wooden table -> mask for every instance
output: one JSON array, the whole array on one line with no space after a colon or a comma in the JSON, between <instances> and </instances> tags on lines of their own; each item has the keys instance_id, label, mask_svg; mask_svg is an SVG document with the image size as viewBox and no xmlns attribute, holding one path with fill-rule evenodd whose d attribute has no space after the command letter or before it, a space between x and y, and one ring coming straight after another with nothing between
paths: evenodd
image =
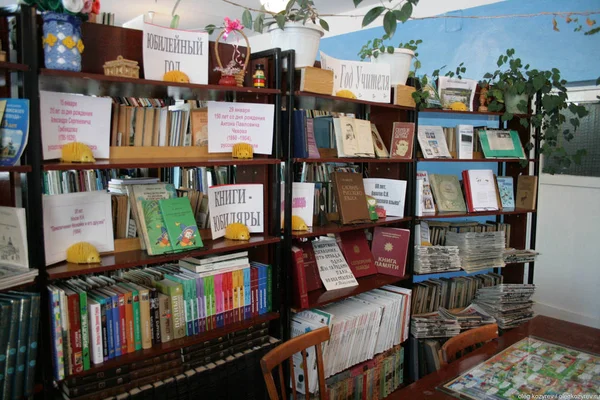
<instances>
[{"instance_id":1,"label":"wooden table","mask_svg":"<svg viewBox=\"0 0 600 400\"><path fill-rule=\"evenodd\" d=\"M585 326L543 316L538 316L519 327L507 332L496 340L490 342L462 358L406 387L391 394L385 400L416 400L420 399L435 400L448 400L456 398L440 391L435 388L454 378L479 364L524 338L530 336L534 336L541 339L572 347L576 349L592 353L600 354L600 330Z\"/></svg>"}]
</instances>

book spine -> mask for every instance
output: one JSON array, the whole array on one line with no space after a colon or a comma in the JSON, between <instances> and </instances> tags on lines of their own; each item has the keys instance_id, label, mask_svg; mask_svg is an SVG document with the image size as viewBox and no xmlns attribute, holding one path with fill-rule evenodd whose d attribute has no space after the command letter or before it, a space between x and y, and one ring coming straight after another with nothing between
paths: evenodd
<instances>
[{"instance_id":1,"label":"book spine","mask_svg":"<svg viewBox=\"0 0 600 400\"><path fill-rule=\"evenodd\" d=\"M267 273L266 280L266 288L265 292L266 296L266 312L271 312L272 310L272 266L267 264L266 269L266 275Z\"/></svg>"},{"instance_id":2,"label":"book spine","mask_svg":"<svg viewBox=\"0 0 600 400\"><path fill-rule=\"evenodd\" d=\"M224 327L224 317L223 313L224 309L223 283L223 274L214 276L215 287L216 301L216 327Z\"/></svg>"},{"instance_id":3,"label":"book spine","mask_svg":"<svg viewBox=\"0 0 600 400\"><path fill-rule=\"evenodd\" d=\"M171 302L171 311L173 318L173 324L174 340L186 336L186 328L185 317L183 309L183 297L181 294L177 294L173 291L170 296Z\"/></svg>"},{"instance_id":4,"label":"book spine","mask_svg":"<svg viewBox=\"0 0 600 400\"><path fill-rule=\"evenodd\" d=\"M59 297L58 292L52 288L48 287L48 293L50 302L51 330L52 338L53 368L53 375L56 380L60 380L64 379L64 364L62 340L62 328ZM10 322L3 314L0 322L3 327L9 327ZM0 359L0 371L4 371L6 363L6 355Z\"/></svg>"},{"instance_id":5,"label":"book spine","mask_svg":"<svg viewBox=\"0 0 600 400\"><path fill-rule=\"evenodd\" d=\"M135 335L134 320L133 301L133 297L132 292L127 292L125 296L125 303L126 325L127 347L127 352L130 353L136 351L135 346Z\"/></svg>"},{"instance_id":6,"label":"book spine","mask_svg":"<svg viewBox=\"0 0 600 400\"><path fill-rule=\"evenodd\" d=\"M108 341L108 322L106 305L104 300L99 300L100 308L100 315L101 331L102 349L103 361L107 361L109 356Z\"/></svg>"},{"instance_id":7,"label":"book spine","mask_svg":"<svg viewBox=\"0 0 600 400\"><path fill-rule=\"evenodd\" d=\"M67 295L69 326L69 332L72 350L71 357L71 362L73 366L73 373L78 373L83 371L82 338L80 314L79 299L77 294Z\"/></svg>"},{"instance_id":8,"label":"book spine","mask_svg":"<svg viewBox=\"0 0 600 400\"><path fill-rule=\"evenodd\" d=\"M192 313L193 329L195 335L200 333L199 323L198 310L198 302L196 284L196 279L188 279L187 282L188 283L191 296L190 302L191 302Z\"/></svg>"},{"instance_id":9,"label":"book spine","mask_svg":"<svg viewBox=\"0 0 600 400\"><path fill-rule=\"evenodd\" d=\"M141 321L140 298L139 291L136 290L132 292L133 302L133 314L134 336L134 343L135 351L142 350L142 325Z\"/></svg>"},{"instance_id":10,"label":"book spine","mask_svg":"<svg viewBox=\"0 0 600 400\"><path fill-rule=\"evenodd\" d=\"M114 349L114 356L118 357L122 355L121 339L121 327L120 329L121 321L119 303L119 297L116 293L112 298L113 325Z\"/></svg>"},{"instance_id":11,"label":"book spine","mask_svg":"<svg viewBox=\"0 0 600 400\"><path fill-rule=\"evenodd\" d=\"M252 316L254 317L258 316L258 270L256 267L252 267L251 270L251 285L252 307Z\"/></svg>"},{"instance_id":12,"label":"book spine","mask_svg":"<svg viewBox=\"0 0 600 400\"><path fill-rule=\"evenodd\" d=\"M83 360L83 370L90 370L90 358L89 327L88 310L88 306L87 293L82 290L78 292L79 294L80 317L81 325L82 347Z\"/></svg>"},{"instance_id":13,"label":"book spine","mask_svg":"<svg viewBox=\"0 0 600 400\"><path fill-rule=\"evenodd\" d=\"M151 323L150 318L150 305L149 292L147 289L140 291L140 318L141 324L142 346L143 349L148 349L152 347Z\"/></svg>"},{"instance_id":14,"label":"book spine","mask_svg":"<svg viewBox=\"0 0 600 400\"><path fill-rule=\"evenodd\" d=\"M199 316L199 332L206 332L206 308L204 290L204 278L200 277L196 279L197 291L198 300Z\"/></svg>"},{"instance_id":15,"label":"book spine","mask_svg":"<svg viewBox=\"0 0 600 400\"><path fill-rule=\"evenodd\" d=\"M9 330L7 347L4 356L6 362L4 370L2 372L4 379L2 391L2 398L6 399L10 398L12 392L18 345L18 327L19 325L21 305L15 301L12 306L12 310L9 324L7 324L7 329Z\"/></svg>"},{"instance_id":16,"label":"book spine","mask_svg":"<svg viewBox=\"0 0 600 400\"><path fill-rule=\"evenodd\" d=\"M106 297L106 335L107 339L106 339L108 347L108 359L111 359L115 357L114 327L114 317L112 300L110 297Z\"/></svg>"},{"instance_id":17,"label":"book spine","mask_svg":"<svg viewBox=\"0 0 600 400\"><path fill-rule=\"evenodd\" d=\"M251 302L252 295L251 294L251 271L249 267L243 270L243 276L244 286L243 284L244 292L244 306L245 308L244 319L249 319L252 317Z\"/></svg>"},{"instance_id":18,"label":"book spine","mask_svg":"<svg viewBox=\"0 0 600 400\"><path fill-rule=\"evenodd\" d=\"M228 272L224 274L225 290L225 297L224 295L226 312L225 319L225 325L230 325L233 321L233 272Z\"/></svg>"},{"instance_id":19,"label":"book spine","mask_svg":"<svg viewBox=\"0 0 600 400\"><path fill-rule=\"evenodd\" d=\"M102 338L101 305L96 302L90 303L88 305L88 311L90 335L90 344L91 362L94 364L99 364L104 361L103 354Z\"/></svg>"},{"instance_id":20,"label":"book spine","mask_svg":"<svg viewBox=\"0 0 600 400\"><path fill-rule=\"evenodd\" d=\"M164 294L159 293L159 300L160 322L161 338L161 342L164 343L171 341L173 337L172 315L170 307L170 297Z\"/></svg>"},{"instance_id":21,"label":"book spine","mask_svg":"<svg viewBox=\"0 0 600 400\"><path fill-rule=\"evenodd\" d=\"M293 270L294 284L293 291L295 299L295 303L301 308L309 308L307 286L306 281L305 270L303 258L303 254L302 250L294 248L292 251L294 253L293 264Z\"/></svg>"},{"instance_id":22,"label":"book spine","mask_svg":"<svg viewBox=\"0 0 600 400\"><path fill-rule=\"evenodd\" d=\"M31 295L31 304L27 354L25 367L26 369L25 376L24 397L28 397L33 396L34 392L35 376L35 369L37 358L39 324L40 306L40 294Z\"/></svg>"},{"instance_id":23,"label":"book spine","mask_svg":"<svg viewBox=\"0 0 600 400\"><path fill-rule=\"evenodd\" d=\"M151 316L152 338L152 345L161 344L160 316L158 293L157 289L151 289L150 294L150 306Z\"/></svg>"}]
</instances>

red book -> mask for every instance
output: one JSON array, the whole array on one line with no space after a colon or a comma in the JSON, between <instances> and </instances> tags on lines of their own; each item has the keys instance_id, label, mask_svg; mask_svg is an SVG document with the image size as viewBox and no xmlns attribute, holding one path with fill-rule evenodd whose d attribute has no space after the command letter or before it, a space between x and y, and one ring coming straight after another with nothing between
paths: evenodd
<instances>
[{"instance_id":1,"label":"red book","mask_svg":"<svg viewBox=\"0 0 600 400\"><path fill-rule=\"evenodd\" d=\"M376 227L374 230L372 248L372 252L378 273L402 277L405 275L406 262L410 237L410 231L405 229Z\"/></svg>"},{"instance_id":2,"label":"red book","mask_svg":"<svg viewBox=\"0 0 600 400\"><path fill-rule=\"evenodd\" d=\"M322 281L321 281L317 264L313 248L311 242L301 242L303 243L298 243L298 247L302 250L303 254L303 261L305 270L305 274L307 287L307 292L309 292L320 289L323 287Z\"/></svg>"},{"instance_id":3,"label":"red book","mask_svg":"<svg viewBox=\"0 0 600 400\"><path fill-rule=\"evenodd\" d=\"M356 278L374 274L377 274L377 270L375 266L374 259L369 247L366 237L363 231L349 231L340 234L340 247L349 266Z\"/></svg>"},{"instance_id":4,"label":"red book","mask_svg":"<svg viewBox=\"0 0 600 400\"><path fill-rule=\"evenodd\" d=\"M67 298L67 305L69 325L69 337L71 350L70 357L72 369L72 373L78 373L83 371L83 355L82 346L81 325L80 314L79 295L72 290L66 287L60 287L64 291Z\"/></svg>"},{"instance_id":5,"label":"red book","mask_svg":"<svg viewBox=\"0 0 600 400\"><path fill-rule=\"evenodd\" d=\"M401 159L412 159L414 136L415 127L414 123L402 122L394 122L393 125L392 137L390 149L390 158Z\"/></svg>"},{"instance_id":6,"label":"red book","mask_svg":"<svg viewBox=\"0 0 600 400\"><path fill-rule=\"evenodd\" d=\"M302 249L292 245L293 261L293 284L294 304L300 308L309 308L306 277Z\"/></svg>"},{"instance_id":7,"label":"red book","mask_svg":"<svg viewBox=\"0 0 600 400\"><path fill-rule=\"evenodd\" d=\"M466 201L467 207L468 212L474 212L471 193L468 170L464 170L463 172L462 170L462 175L463 189Z\"/></svg>"},{"instance_id":8,"label":"red book","mask_svg":"<svg viewBox=\"0 0 600 400\"><path fill-rule=\"evenodd\" d=\"M258 268L254 267L251 267L251 303L252 317L258 316L258 306L259 302L258 293Z\"/></svg>"}]
</instances>

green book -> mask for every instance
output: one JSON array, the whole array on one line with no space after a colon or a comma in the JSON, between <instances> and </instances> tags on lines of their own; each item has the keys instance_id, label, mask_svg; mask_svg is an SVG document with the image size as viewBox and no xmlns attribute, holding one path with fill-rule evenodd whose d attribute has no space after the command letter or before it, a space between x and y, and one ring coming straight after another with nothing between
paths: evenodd
<instances>
[{"instance_id":1,"label":"green book","mask_svg":"<svg viewBox=\"0 0 600 400\"><path fill-rule=\"evenodd\" d=\"M156 288L162 293L170 297L171 311L172 316L173 338L176 339L186 336L186 324L184 310L183 289L182 285L168 279L164 279L156 282Z\"/></svg>"},{"instance_id":2,"label":"green book","mask_svg":"<svg viewBox=\"0 0 600 400\"><path fill-rule=\"evenodd\" d=\"M24 392L24 397L28 397L33 396L34 392L35 374L35 370L37 358L39 324L40 306L40 293L24 293L21 295L28 296L31 300L30 321L29 325L28 342L26 361L25 381Z\"/></svg>"},{"instance_id":3,"label":"green book","mask_svg":"<svg viewBox=\"0 0 600 400\"><path fill-rule=\"evenodd\" d=\"M204 276L204 286L206 302L206 313L207 311L206 320L206 324L207 330L217 328L213 324L214 318L212 317L216 315L216 309L214 287L214 276Z\"/></svg>"},{"instance_id":4,"label":"green book","mask_svg":"<svg viewBox=\"0 0 600 400\"><path fill-rule=\"evenodd\" d=\"M184 313L185 320L186 326L186 336L191 336L194 334L193 329L193 321L192 300L193 300L189 284L187 279L183 279L180 277L169 274L165 274L164 277L174 282L181 284L183 291Z\"/></svg>"},{"instance_id":5,"label":"green book","mask_svg":"<svg viewBox=\"0 0 600 400\"><path fill-rule=\"evenodd\" d=\"M430 174L430 180L435 201L439 212L461 212L466 213L466 205L457 175Z\"/></svg>"},{"instance_id":6,"label":"green book","mask_svg":"<svg viewBox=\"0 0 600 400\"><path fill-rule=\"evenodd\" d=\"M484 156L487 158L517 158L524 159L526 158L524 150L517 131L513 130L479 129L478 134Z\"/></svg>"},{"instance_id":7,"label":"green book","mask_svg":"<svg viewBox=\"0 0 600 400\"><path fill-rule=\"evenodd\" d=\"M25 366L27 351L29 328L29 318L31 303L30 298L19 295L1 294L0 299L5 300L14 300L13 307L13 318L11 322L11 333L9 346L7 349L7 360L4 389L4 399L12 398L19 399L23 396L25 379Z\"/></svg>"},{"instance_id":8,"label":"green book","mask_svg":"<svg viewBox=\"0 0 600 400\"><path fill-rule=\"evenodd\" d=\"M136 351L142 349L142 334L141 319L140 302L139 291L134 287L125 283L119 283L118 285L124 288L132 293L132 305L133 315L134 337L134 347Z\"/></svg>"},{"instance_id":9,"label":"green book","mask_svg":"<svg viewBox=\"0 0 600 400\"><path fill-rule=\"evenodd\" d=\"M173 251L183 251L198 248L203 246L203 244L197 228L195 217L190 204L189 198L185 197L159 200L160 209L164 223L165 224Z\"/></svg>"},{"instance_id":10,"label":"green book","mask_svg":"<svg viewBox=\"0 0 600 400\"><path fill-rule=\"evenodd\" d=\"M143 228L148 239L149 246L147 248L148 254L153 255L157 255L171 252L173 248L165 225L161 213L158 200L141 200L143 215Z\"/></svg>"}]
</instances>

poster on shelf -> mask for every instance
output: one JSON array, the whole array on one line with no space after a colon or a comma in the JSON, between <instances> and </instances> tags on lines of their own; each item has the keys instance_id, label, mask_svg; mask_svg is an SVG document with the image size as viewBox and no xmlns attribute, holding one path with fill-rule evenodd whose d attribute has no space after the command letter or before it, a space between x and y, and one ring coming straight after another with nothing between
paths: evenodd
<instances>
[{"instance_id":1,"label":"poster on shelf","mask_svg":"<svg viewBox=\"0 0 600 400\"><path fill-rule=\"evenodd\" d=\"M385 209L387 216L395 216L403 218L404 216L405 202L407 183L406 181L401 180L378 178L365 178L363 180L366 194L373 197L377 200L377 205Z\"/></svg>"},{"instance_id":2,"label":"poster on shelf","mask_svg":"<svg viewBox=\"0 0 600 400\"><path fill-rule=\"evenodd\" d=\"M293 182L292 187L292 216L299 216L305 223L309 227L313 227L314 197L315 199L315 183L305 182ZM285 182L281 182L281 221L282 227L284 222L285 202L285 197L283 194L285 191Z\"/></svg>"},{"instance_id":3,"label":"poster on shelf","mask_svg":"<svg viewBox=\"0 0 600 400\"><path fill-rule=\"evenodd\" d=\"M312 243L319 271L320 277L327 291L349 287L358 286L358 283L343 255L335 239L326 237L322 237L317 241L313 241Z\"/></svg>"},{"instance_id":4,"label":"poster on shelf","mask_svg":"<svg viewBox=\"0 0 600 400\"><path fill-rule=\"evenodd\" d=\"M334 87L332 95L347 97L351 95L360 100L382 103L390 103L391 99L390 97L391 89L390 65L381 63L371 63L345 60L341 60L328 56L324 52L320 52L321 62L321 67L324 69L332 70L334 74Z\"/></svg>"},{"instance_id":5,"label":"poster on shelf","mask_svg":"<svg viewBox=\"0 0 600 400\"><path fill-rule=\"evenodd\" d=\"M40 112L42 136L43 160L57 159L61 157L61 149L65 144L73 142L80 142L89 146L96 159L109 159L110 144L112 98L96 97L64 93L40 91Z\"/></svg>"},{"instance_id":6,"label":"poster on shelf","mask_svg":"<svg viewBox=\"0 0 600 400\"><path fill-rule=\"evenodd\" d=\"M227 226L232 223L242 223L248 227L250 233L260 233L264 232L264 217L263 184L234 184L232 185L221 185L208 188L208 198L210 225L213 240L224 236Z\"/></svg>"},{"instance_id":7,"label":"poster on shelf","mask_svg":"<svg viewBox=\"0 0 600 400\"><path fill-rule=\"evenodd\" d=\"M43 196L43 211L44 243L46 259L46 266L66 260L67 249L72 245L79 242L87 242L93 245L100 253L114 251L114 243L111 204L111 193L95 191L93 192L86 192L47 196Z\"/></svg>"},{"instance_id":8,"label":"poster on shelf","mask_svg":"<svg viewBox=\"0 0 600 400\"><path fill-rule=\"evenodd\" d=\"M275 109L273 104L262 104L233 102L224 102L208 101L208 153L216 153L231 152L234 144L244 142L252 145L254 154L272 155L274 116Z\"/></svg>"},{"instance_id":9,"label":"poster on shelf","mask_svg":"<svg viewBox=\"0 0 600 400\"><path fill-rule=\"evenodd\" d=\"M162 81L165 73L170 71L177 70L185 73L193 84L208 84L209 46L209 37L208 32L173 29L156 25L145 23L143 31L143 51L144 73L145 79Z\"/></svg>"}]
</instances>

